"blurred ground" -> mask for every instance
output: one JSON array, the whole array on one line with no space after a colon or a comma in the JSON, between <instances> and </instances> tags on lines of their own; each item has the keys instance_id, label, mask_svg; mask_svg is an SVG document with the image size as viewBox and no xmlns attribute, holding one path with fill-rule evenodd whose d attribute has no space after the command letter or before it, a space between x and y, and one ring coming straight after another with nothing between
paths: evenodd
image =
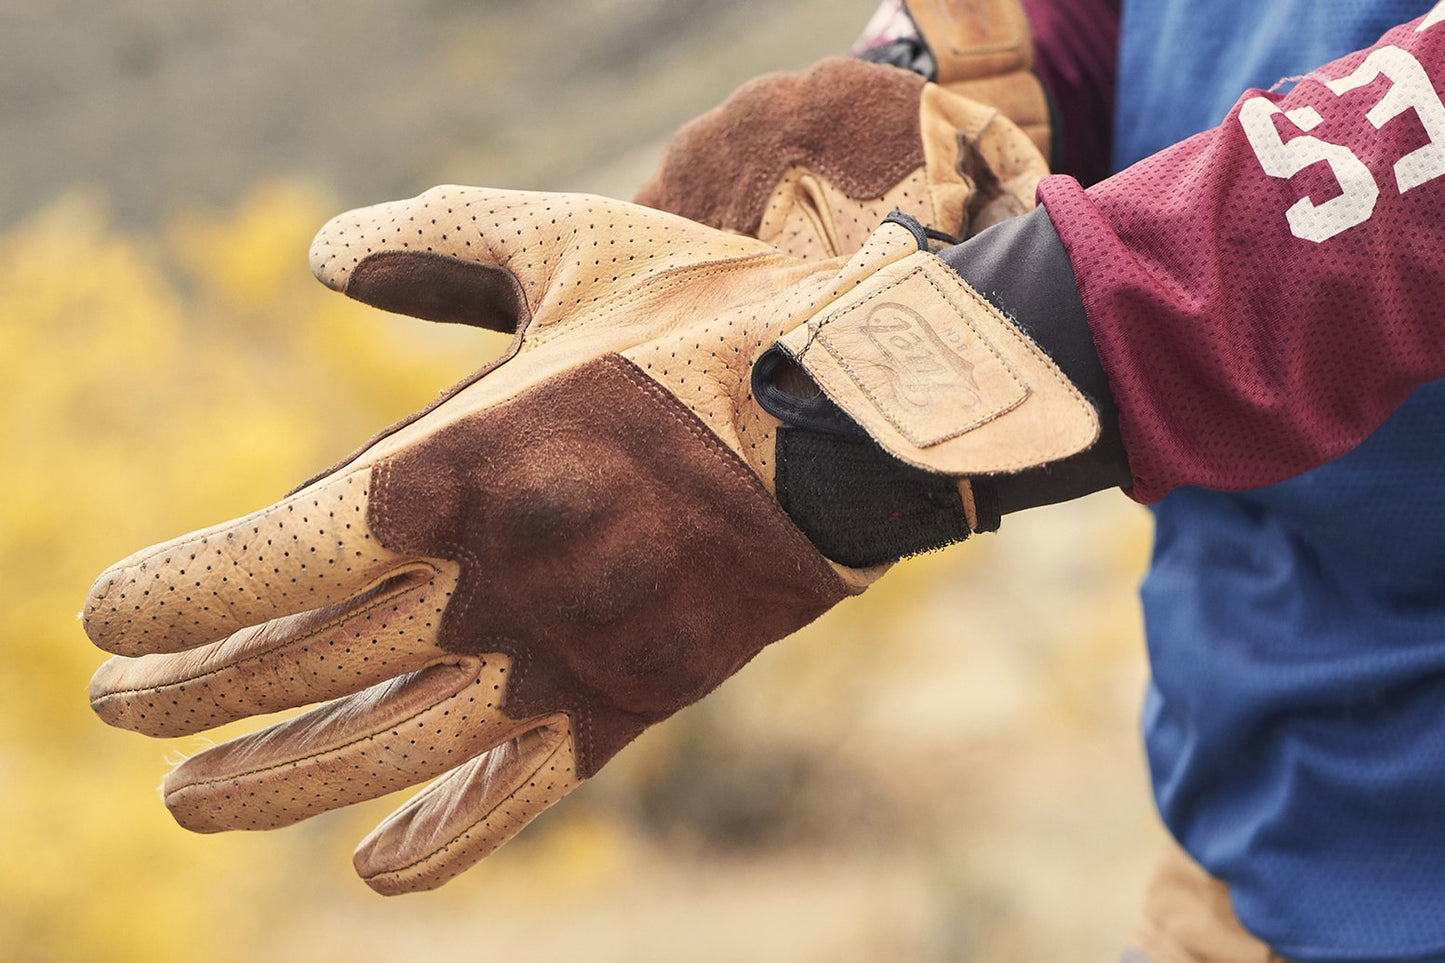
<instances>
[{"instance_id":1,"label":"blurred ground","mask_svg":"<svg viewBox=\"0 0 1445 963\"><path fill-rule=\"evenodd\" d=\"M1008 519L1002 534L900 567L869 593L764 654L712 698L645 736L595 781L486 864L436 894L383 901L350 875L349 849L388 809L380 802L265 836L194 837L173 826L153 791L168 762L200 741L156 742L104 728L84 705L87 678L99 661L73 619L92 575L142 545L259 506L500 349L495 339L404 322L343 302L309 280L306 239L329 212L454 181L628 195L651 167L665 134L759 71L800 66L849 44L872 9L872 0L570 0L324 0L213 5L196 0L0 0L0 250L10 281L0 292L0 446L8 457L0 488L0 806L0 957L18 960L781 960L1112 961L1130 928L1157 835L1134 722L1145 676L1133 588L1148 550L1148 516L1115 494Z\"/></svg>"}]
</instances>

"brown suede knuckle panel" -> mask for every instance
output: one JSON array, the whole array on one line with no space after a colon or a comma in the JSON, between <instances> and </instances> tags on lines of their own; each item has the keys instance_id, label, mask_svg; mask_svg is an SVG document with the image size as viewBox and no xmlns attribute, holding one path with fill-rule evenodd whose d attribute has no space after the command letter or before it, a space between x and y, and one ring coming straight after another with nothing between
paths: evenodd
<instances>
[{"instance_id":1,"label":"brown suede knuckle panel","mask_svg":"<svg viewBox=\"0 0 1445 963\"><path fill-rule=\"evenodd\" d=\"M345 294L380 309L428 320L473 325L505 333L515 333L529 318L527 303L517 279L505 268L429 251L392 251L377 252L362 259L352 272Z\"/></svg>"},{"instance_id":2,"label":"brown suede knuckle panel","mask_svg":"<svg viewBox=\"0 0 1445 963\"><path fill-rule=\"evenodd\" d=\"M681 129L669 146L660 169L635 197L638 203L679 214L714 227L756 235L768 197L789 168L801 165L827 178L852 199L876 199L925 163L919 121L919 100L925 79L911 71L844 58L829 58L802 72L766 74L739 88L726 102Z\"/></svg>"},{"instance_id":3,"label":"brown suede knuckle panel","mask_svg":"<svg viewBox=\"0 0 1445 963\"><path fill-rule=\"evenodd\" d=\"M442 617L440 645L464 653L502 652L514 660L503 710L518 721L565 710L576 729L579 773L588 777L640 731L708 693L767 645L804 625L849 594L839 577L786 517L745 463L674 397L620 355L606 355L566 372L495 408L461 420L375 466L368 521L384 545L395 551L458 561L461 579Z\"/></svg>"}]
</instances>

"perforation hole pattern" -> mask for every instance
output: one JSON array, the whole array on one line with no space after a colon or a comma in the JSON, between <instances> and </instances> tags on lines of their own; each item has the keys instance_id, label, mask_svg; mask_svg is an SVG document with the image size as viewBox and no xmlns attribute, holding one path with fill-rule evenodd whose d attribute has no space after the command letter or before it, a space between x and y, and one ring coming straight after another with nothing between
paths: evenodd
<instances>
[{"instance_id":1,"label":"perforation hole pattern","mask_svg":"<svg viewBox=\"0 0 1445 963\"><path fill-rule=\"evenodd\" d=\"M96 644L123 656L175 651L220 640L241 629L278 617L332 605L362 592L403 559L374 540L365 521L369 472L359 470L298 494L256 514L143 551L115 565L98 579L84 612L85 631Z\"/></svg>"},{"instance_id":2,"label":"perforation hole pattern","mask_svg":"<svg viewBox=\"0 0 1445 963\"><path fill-rule=\"evenodd\" d=\"M754 240L710 231L682 218L600 197L579 194L545 195L444 185L415 198L361 209L338 216L323 228L312 245L312 269L330 287L343 291L353 270L370 255L387 251L412 250L498 265L512 272L520 284L537 328L576 318L579 312L627 289L639 279L695 263L699 258L698 242L705 243L712 258L743 256L765 250Z\"/></svg>"},{"instance_id":3,"label":"perforation hole pattern","mask_svg":"<svg viewBox=\"0 0 1445 963\"><path fill-rule=\"evenodd\" d=\"M837 255L849 256L860 249L870 235L894 209L910 215L928 226L956 236L962 229L961 222L944 223L929 192L926 174L922 169L914 172L878 199L852 199L824 178L813 175L823 189L827 210L823 216L832 224L836 239L821 238L807 207L812 203L798 188L798 179L806 172L796 168L781 182L768 199L758 232L760 238L790 256L814 260Z\"/></svg>"},{"instance_id":4,"label":"perforation hole pattern","mask_svg":"<svg viewBox=\"0 0 1445 963\"><path fill-rule=\"evenodd\" d=\"M182 653L107 662L92 684L92 706L109 724L161 737L191 734L254 715L282 710L351 694L444 657L435 639L456 578L453 572L424 568L416 576L433 575L419 586L412 579L396 589L386 583L356 601L244 629L224 641Z\"/></svg>"}]
</instances>

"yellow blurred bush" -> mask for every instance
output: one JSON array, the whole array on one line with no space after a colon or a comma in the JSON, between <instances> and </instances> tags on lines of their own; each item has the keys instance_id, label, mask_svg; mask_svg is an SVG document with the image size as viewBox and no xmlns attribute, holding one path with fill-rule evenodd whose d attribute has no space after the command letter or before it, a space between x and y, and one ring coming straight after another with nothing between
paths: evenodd
<instances>
[{"instance_id":1,"label":"yellow blurred bush","mask_svg":"<svg viewBox=\"0 0 1445 963\"><path fill-rule=\"evenodd\" d=\"M296 186L276 185L257 190L236 212L185 214L168 230L133 234L108 225L102 199L73 195L0 235L0 385L0 752L0 956L11 960L250 959L234 906L246 904L245 920L287 895L284 877L261 872L266 850L243 838L201 839L177 830L147 785L159 782L168 755L194 750L196 742L160 743L105 728L88 712L85 683L102 656L87 645L75 617L91 578L112 561L142 546L255 508L341 455L382 425L419 406L497 347L487 336L407 322L350 303L313 282L306 265L306 244L333 207Z\"/></svg>"}]
</instances>

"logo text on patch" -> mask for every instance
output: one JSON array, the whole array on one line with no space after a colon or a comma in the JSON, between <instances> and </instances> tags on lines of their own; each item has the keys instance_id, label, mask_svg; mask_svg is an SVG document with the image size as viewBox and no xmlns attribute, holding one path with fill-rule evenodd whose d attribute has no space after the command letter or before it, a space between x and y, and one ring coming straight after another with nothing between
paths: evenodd
<instances>
[{"instance_id":1,"label":"logo text on patch","mask_svg":"<svg viewBox=\"0 0 1445 963\"><path fill-rule=\"evenodd\" d=\"M971 409L980 406L982 399L974 374L975 365L961 354L962 345L953 348L918 312L897 302L884 302L875 306L865 319L861 329L881 357L877 362L897 400L915 408L924 409L940 404ZM951 332L955 343L962 340L956 332Z\"/></svg>"}]
</instances>

